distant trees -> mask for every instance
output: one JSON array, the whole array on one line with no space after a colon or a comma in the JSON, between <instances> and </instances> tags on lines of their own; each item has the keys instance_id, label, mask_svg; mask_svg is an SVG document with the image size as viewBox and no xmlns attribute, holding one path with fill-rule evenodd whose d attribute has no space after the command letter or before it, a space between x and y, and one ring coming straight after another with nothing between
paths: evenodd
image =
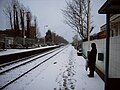
<instances>
[{"instance_id":1,"label":"distant trees","mask_svg":"<svg viewBox=\"0 0 120 90\"><path fill-rule=\"evenodd\" d=\"M46 33L45 40L46 44L50 45L51 44L57 44L64 43L68 43L68 41L62 37L53 32L50 31L52 30L48 30Z\"/></svg>"},{"instance_id":2,"label":"distant trees","mask_svg":"<svg viewBox=\"0 0 120 90\"><path fill-rule=\"evenodd\" d=\"M87 38L88 38L88 18L89 14L88 5L90 2L89 1L91 0L69 0L71 1L66 1L67 5L66 9L62 10L65 20L64 20L66 24L68 24L73 30L77 31L82 39ZM94 26L92 26L90 30L90 32L93 30Z\"/></svg>"},{"instance_id":3,"label":"distant trees","mask_svg":"<svg viewBox=\"0 0 120 90\"><path fill-rule=\"evenodd\" d=\"M51 44L52 42L52 34L51 30L49 30L46 32L45 41L46 43Z\"/></svg>"}]
</instances>

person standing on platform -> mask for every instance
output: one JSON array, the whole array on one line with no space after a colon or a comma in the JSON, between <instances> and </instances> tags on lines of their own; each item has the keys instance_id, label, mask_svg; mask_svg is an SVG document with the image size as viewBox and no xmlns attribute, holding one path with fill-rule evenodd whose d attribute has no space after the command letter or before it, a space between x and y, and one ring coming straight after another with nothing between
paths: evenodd
<instances>
[{"instance_id":1,"label":"person standing on platform","mask_svg":"<svg viewBox=\"0 0 120 90\"><path fill-rule=\"evenodd\" d=\"M88 66L90 73L89 71L88 77L94 77L95 66L96 62L96 58L97 52L96 45L97 44L93 43L91 45L92 48L88 55Z\"/></svg>"}]
</instances>

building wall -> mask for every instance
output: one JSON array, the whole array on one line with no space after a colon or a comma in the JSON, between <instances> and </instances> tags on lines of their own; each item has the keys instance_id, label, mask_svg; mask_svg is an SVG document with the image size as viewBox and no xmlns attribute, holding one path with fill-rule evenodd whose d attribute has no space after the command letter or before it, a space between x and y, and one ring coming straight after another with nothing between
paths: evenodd
<instances>
[{"instance_id":1,"label":"building wall","mask_svg":"<svg viewBox=\"0 0 120 90\"><path fill-rule=\"evenodd\" d=\"M120 54L120 34L119 36L111 37L110 40L110 54L108 55L110 55L109 59L110 57L109 64L109 74L110 78L120 78L120 58L119 60L120 56L119 58ZM104 73L105 73L105 66L106 52L106 39L100 39L98 40L94 40L89 42L92 43L92 42L96 43L97 47L97 52L98 50L97 54L96 63L97 68ZM83 52L87 57L88 46L88 42L83 42ZM103 53L104 55L104 60L102 61L98 60L98 53Z\"/></svg>"},{"instance_id":2,"label":"building wall","mask_svg":"<svg viewBox=\"0 0 120 90\"><path fill-rule=\"evenodd\" d=\"M111 14L110 21L110 36L112 37L120 35L120 14L113 14L112 16ZM100 31L106 31L106 24L105 24L100 27Z\"/></svg>"}]
</instances>

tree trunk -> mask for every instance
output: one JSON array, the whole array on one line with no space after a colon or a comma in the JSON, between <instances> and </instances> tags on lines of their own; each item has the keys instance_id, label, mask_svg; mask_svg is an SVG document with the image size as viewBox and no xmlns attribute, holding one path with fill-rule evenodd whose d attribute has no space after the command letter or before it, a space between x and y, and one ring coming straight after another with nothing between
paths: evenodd
<instances>
[{"instance_id":1,"label":"tree trunk","mask_svg":"<svg viewBox=\"0 0 120 90\"><path fill-rule=\"evenodd\" d=\"M18 12L16 9L16 27L17 31L16 29L17 33L17 36L21 35L20 34L19 25Z\"/></svg>"},{"instance_id":2,"label":"tree trunk","mask_svg":"<svg viewBox=\"0 0 120 90\"><path fill-rule=\"evenodd\" d=\"M12 13L10 12L9 11L10 21L11 30L13 30L12 18Z\"/></svg>"},{"instance_id":3,"label":"tree trunk","mask_svg":"<svg viewBox=\"0 0 120 90\"><path fill-rule=\"evenodd\" d=\"M23 39L25 35L24 30L24 11L23 9L23 13L21 9L20 11L21 22L22 34Z\"/></svg>"}]
</instances>

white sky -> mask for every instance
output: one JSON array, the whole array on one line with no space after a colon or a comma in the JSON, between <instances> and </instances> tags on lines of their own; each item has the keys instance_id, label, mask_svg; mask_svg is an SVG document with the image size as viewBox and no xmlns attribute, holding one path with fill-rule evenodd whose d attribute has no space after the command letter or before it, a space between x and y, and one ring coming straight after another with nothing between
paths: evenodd
<instances>
[{"instance_id":1,"label":"white sky","mask_svg":"<svg viewBox=\"0 0 120 90\"><path fill-rule=\"evenodd\" d=\"M63 22L64 19L62 14L61 9L64 9L66 7L66 3L65 0L19 0L20 2L24 4L25 7L29 7L33 15L37 16L38 23L39 29L41 33L42 37L43 36L45 35L45 31L47 31L49 29L54 32L57 33L57 34L62 36L66 39L71 42L72 40L73 35L75 35L75 33L73 33L71 28ZM91 13L93 15L92 20L94 21L94 25L96 26L93 33L95 33L99 31L100 31L100 26L104 24L105 24L105 15L98 15L98 11L99 9L103 4L106 0L91 0L91 4L92 8ZM7 20L3 19L5 18L3 11L4 6L8 4L6 3L11 0L0 0L0 21L2 21L2 23L0 23L0 30L2 30L9 27L9 23L8 25ZM44 28L45 25L48 25L48 27Z\"/></svg>"}]
</instances>

